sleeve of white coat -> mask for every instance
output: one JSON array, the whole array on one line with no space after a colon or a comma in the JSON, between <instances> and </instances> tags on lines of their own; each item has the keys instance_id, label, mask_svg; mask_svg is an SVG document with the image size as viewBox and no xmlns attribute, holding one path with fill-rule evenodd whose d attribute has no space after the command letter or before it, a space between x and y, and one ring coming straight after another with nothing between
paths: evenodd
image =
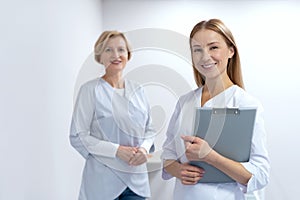
<instances>
[{"instance_id":1,"label":"sleeve of white coat","mask_svg":"<svg viewBox=\"0 0 300 200\"><path fill-rule=\"evenodd\" d=\"M180 112L180 105L179 101L178 101L174 111L170 120L166 135L167 137L163 145L163 151L161 156L161 160L164 162L166 160L177 160L178 158L176 151L176 148L175 139L178 129L178 120ZM162 178L165 180L167 180L173 177L173 176L166 172L163 167L162 174Z\"/></svg>"},{"instance_id":2,"label":"sleeve of white coat","mask_svg":"<svg viewBox=\"0 0 300 200\"><path fill-rule=\"evenodd\" d=\"M95 87L90 83L88 83L83 85L80 89L73 112L71 125L70 132L70 142L73 147L85 158L87 158L89 154L93 154L106 157L115 157L119 145L93 137L90 133L90 129L94 115L95 109L95 92L94 94Z\"/></svg>"},{"instance_id":3,"label":"sleeve of white coat","mask_svg":"<svg viewBox=\"0 0 300 200\"><path fill-rule=\"evenodd\" d=\"M153 149L152 148L154 142L155 136L155 129L152 123L152 120L150 114L149 112L147 122L145 129L145 138L142 144L141 143L141 147L145 148L148 153L150 153L155 150Z\"/></svg>"},{"instance_id":4,"label":"sleeve of white coat","mask_svg":"<svg viewBox=\"0 0 300 200\"><path fill-rule=\"evenodd\" d=\"M263 188L268 184L269 180L270 165L269 158L266 145L266 133L264 125L264 122L262 114L263 113L263 109L261 105L259 105L257 109L256 121L255 122L253 135L252 142L250 157L249 161L241 164L251 173L252 173L252 176L248 182L247 186L242 185L240 184L241 189L246 193L255 191Z\"/></svg>"},{"instance_id":5,"label":"sleeve of white coat","mask_svg":"<svg viewBox=\"0 0 300 200\"><path fill-rule=\"evenodd\" d=\"M148 101L147 97L143 89L141 88L142 89L142 93L141 93L147 108L147 118L145 130L144 140L142 144L141 143L141 147L145 148L148 153L150 153L154 151L154 143L156 132L155 127L153 126L151 114L150 105Z\"/></svg>"}]
</instances>

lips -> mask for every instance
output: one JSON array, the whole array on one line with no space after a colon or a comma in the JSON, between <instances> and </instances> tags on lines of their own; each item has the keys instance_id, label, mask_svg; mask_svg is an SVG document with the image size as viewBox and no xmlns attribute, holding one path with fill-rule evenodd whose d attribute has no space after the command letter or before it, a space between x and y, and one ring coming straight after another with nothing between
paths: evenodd
<instances>
[{"instance_id":1,"label":"lips","mask_svg":"<svg viewBox=\"0 0 300 200\"><path fill-rule=\"evenodd\" d=\"M217 64L215 63L208 63L210 64L205 64L201 65L203 68L208 69L213 67Z\"/></svg>"},{"instance_id":2,"label":"lips","mask_svg":"<svg viewBox=\"0 0 300 200\"><path fill-rule=\"evenodd\" d=\"M119 60L115 60L110 62L113 64L119 64L123 61Z\"/></svg>"}]
</instances>

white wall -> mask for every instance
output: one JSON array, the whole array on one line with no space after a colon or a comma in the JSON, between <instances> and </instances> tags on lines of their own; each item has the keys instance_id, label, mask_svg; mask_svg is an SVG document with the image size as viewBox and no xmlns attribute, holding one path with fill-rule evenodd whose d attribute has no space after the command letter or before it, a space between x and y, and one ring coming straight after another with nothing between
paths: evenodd
<instances>
[{"instance_id":1,"label":"white wall","mask_svg":"<svg viewBox=\"0 0 300 200\"><path fill-rule=\"evenodd\" d=\"M113 1L103 0L104 29L116 29L131 33L146 28L170 30L180 34L188 36L193 26L202 19L221 18L234 34L241 56L245 83L247 91L260 99L265 108L265 119L268 136L268 149L270 153L272 169L271 174L271 181L266 190L266 199L278 200L285 199L297 199L300 162L296 151L299 139L299 119L298 114L300 110L300 82L298 78L300 70L300 65L298 61L299 53L298 48L300 44L300 31L298 24L300 5L297 1L282 1L278 0L260 1L143 1ZM136 58L132 60L134 67L139 63L156 65L162 61L162 66L170 69L177 62L173 60L167 63L154 55L159 51L151 49L154 54L145 59L146 54L151 53L145 50L142 59ZM176 67L176 72L185 73L191 69ZM181 87L181 84L173 85L169 87ZM144 41L148 41L149 37L144 37ZM193 79L191 73L188 82ZM166 95L162 91L158 96ZM144 74L147 80L149 78L148 74ZM137 51L139 57L141 52Z\"/></svg>"},{"instance_id":2,"label":"white wall","mask_svg":"<svg viewBox=\"0 0 300 200\"><path fill-rule=\"evenodd\" d=\"M102 29L102 21L101 2L96 0L66 0L18 1L2 1L0 9L1 41L0 50L1 54L0 59L0 89L1 93L0 104L0 156L1 160L0 169L0 200L8 200L36 200L40 199L47 200L57 200L76 199L78 194L83 164L83 159L70 147L68 137L73 102L73 92L76 79L82 64L92 49L94 43Z\"/></svg>"}]
</instances>

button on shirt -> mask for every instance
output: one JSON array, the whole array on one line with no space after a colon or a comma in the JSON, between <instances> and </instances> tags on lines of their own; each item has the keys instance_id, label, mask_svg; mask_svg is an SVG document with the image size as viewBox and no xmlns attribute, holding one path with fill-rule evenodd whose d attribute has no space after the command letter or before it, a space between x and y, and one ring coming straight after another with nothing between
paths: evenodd
<instances>
[{"instance_id":1,"label":"button on shirt","mask_svg":"<svg viewBox=\"0 0 300 200\"><path fill-rule=\"evenodd\" d=\"M125 89L118 91L100 77L84 84L80 89L74 109L72 119L70 134L70 141L72 145L86 160L82 178L79 199L84 200L113 199L120 195L127 187L140 196L150 197L150 190L146 165L145 163L138 166L130 166L124 161L115 156L119 146L120 145L138 147L143 147L149 152L154 140L155 131L152 125L150 114L150 108L142 87L138 84L129 80L125 80Z\"/></svg>"},{"instance_id":2,"label":"button on shirt","mask_svg":"<svg viewBox=\"0 0 300 200\"><path fill-rule=\"evenodd\" d=\"M251 192L261 189L266 186L269 181L269 173L270 167L268 153L266 147L266 134L262 115L263 109L259 101L252 97L241 88L235 85L228 88L223 92L206 102L203 107L226 107L230 108L241 107L253 107L257 108L257 112L255 122L249 162L241 163L252 175L252 176L246 186L238 183L199 183L195 185L183 185L179 179L176 180L174 192L174 199L183 200L201 199L218 200L241 200L245 199L244 193ZM162 160L177 160L181 163L189 162L185 155L185 147L183 141L179 136L183 134L188 135L193 135L192 131L195 107L201 106L202 87L183 95L179 100L171 118L167 132L167 137L163 147ZM169 179L173 177L164 170L162 176L165 179Z\"/></svg>"}]
</instances>

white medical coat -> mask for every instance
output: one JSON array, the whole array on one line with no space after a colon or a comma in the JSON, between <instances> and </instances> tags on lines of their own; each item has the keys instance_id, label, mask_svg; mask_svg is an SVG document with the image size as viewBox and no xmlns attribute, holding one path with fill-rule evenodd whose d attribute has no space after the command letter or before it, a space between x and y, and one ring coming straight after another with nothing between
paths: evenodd
<instances>
[{"instance_id":1,"label":"white medical coat","mask_svg":"<svg viewBox=\"0 0 300 200\"><path fill-rule=\"evenodd\" d=\"M264 122L262 114L263 110L260 102L251 96L238 86L234 85L227 89L223 92L206 102L203 107L226 107L230 108L241 107L253 107L257 108L257 111L252 141L250 157L249 162L240 163L253 175L246 186L236 183L199 183L195 185L183 185L179 179L176 180L174 192L174 199L183 200L203 199L206 200L244 200L244 193L261 189L266 186L269 181L269 173L270 167L268 153L266 147L266 134L264 126ZM203 87L201 87L184 95L179 99L174 112L171 118L167 132L167 137L163 147L162 160L174 159L182 163L188 162L188 161L185 155L185 149L183 141L180 137L180 135L192 135L193 122L195 112L194 109L201 106L201 97ZM162 178L167 179L172 178L172 176L163 170Z\"/></svg>"},{"instance_id":2,"label":"white medical coat","mask_svg":"<svg viewBox=\"0 0 300 200\"><path fill-rule=\"evenodd\" d=\"M142 87L133 81L125 80L125 89L124 96L120 95L111 85L101 78L97 78L86 83L81 86L73 112L70 134L70 140L71 144L86 160L86 162L83 173L79 197L80 200L96 200L103 199L111 200L119 196L127 186L138 195L146 197L150 197L150 190L146 163L139 166L130 166L125 162L117 157L116 154L119 145L143 147L148 151L153 144L155 132L151 124L150 108Z\"/></svg>"}]
</instances>

